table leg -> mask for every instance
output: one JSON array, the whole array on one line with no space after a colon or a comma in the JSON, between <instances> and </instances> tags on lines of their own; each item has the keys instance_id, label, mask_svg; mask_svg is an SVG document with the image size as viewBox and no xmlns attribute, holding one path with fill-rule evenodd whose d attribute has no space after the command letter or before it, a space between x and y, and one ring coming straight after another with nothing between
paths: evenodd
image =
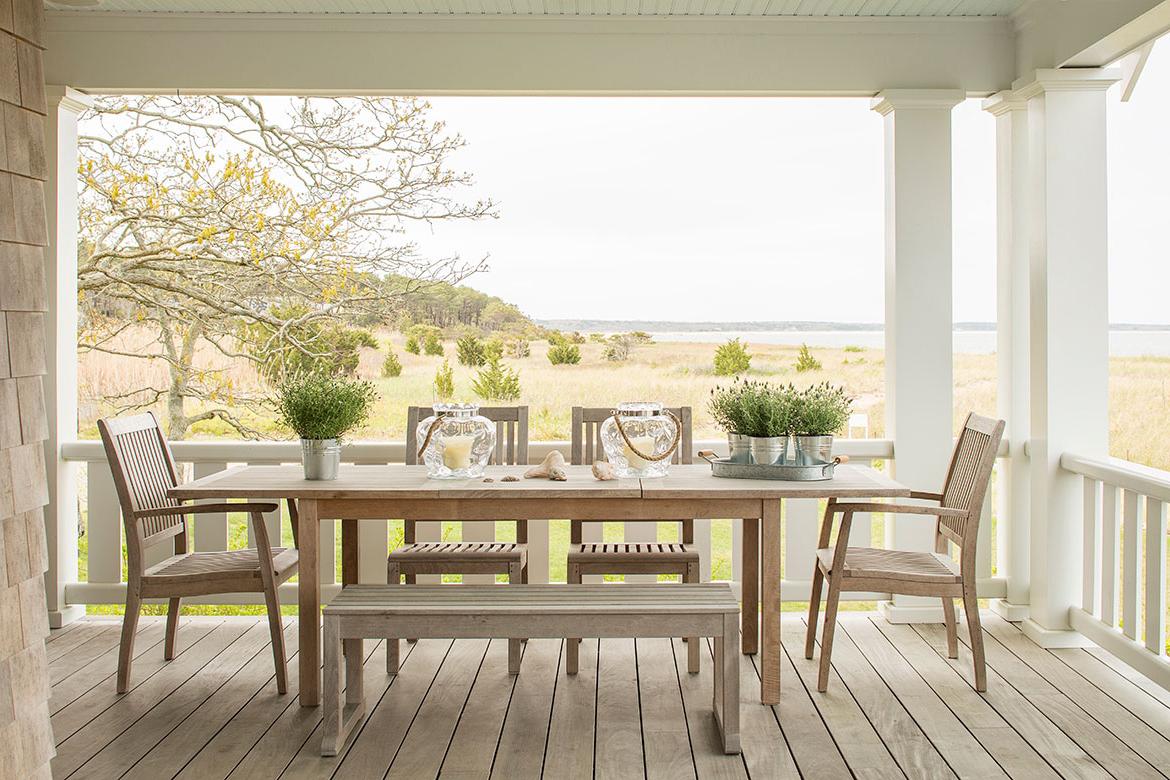
<instances>
[{"instance_id":1,"label":"table leg","mask_svg":"<svg viewBox=\"0 0 1170 780\"><path fill-rule=\"evenodd\" d=\"M755 518L741 519L742 527L741 549L742 555L741 578L742 610L741 629L742 653L747 654L755 654L758 649L759 607L759 520Z\"/></svg>"},{"instance_id":2,"label":"table leg","mask_svg":"<svg viewBox=\"0 0 1170 780\"><path fill-rule=\"evenodd\" d=\"M780 630L781 606L780 582L781 560L781 501L777 499L763 500L761 527L761 553L762 623L760 661L761 671L761 701L765 704L779 704L781 685L780 674L781 634Z\"/></svg>"},{"instance_id":3,"label":"table leg","mask_svg":"<svg viewBox=\"0 0 1170 780\"><path fill-rule=\"evenodd\" d=\"M299 700L302 707L316 707L319 703L320 671L320 623L318 537L318 506L315 500L301 500L298 507L299 565L298 569L299 625Z\"/></svg>"},{"instance_id":4,"label":"table leg","mask_svg":"<svg viewBox=\"0 0 1170 780\"><path fill-rule=\"evenodd\" d=\"M341 558L342 564L341 581L343 585L358 584L358 521L354 519L342 519L342 551Z\"/></svg>"}]
</instances>

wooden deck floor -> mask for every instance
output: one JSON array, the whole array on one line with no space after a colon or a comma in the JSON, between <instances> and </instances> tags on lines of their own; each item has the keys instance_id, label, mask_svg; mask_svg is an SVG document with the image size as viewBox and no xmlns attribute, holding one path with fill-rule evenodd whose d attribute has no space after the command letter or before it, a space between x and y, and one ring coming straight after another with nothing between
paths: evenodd
<instances>
[{"instance_id":1,"label":"wooden deck floor","mask_svg":"<svg viewBox=\"0 0 1170 780\"><path fill-rule=\"evenodd\" d=\"M420 778L650 777L667 778L996 777L1161 777L1170 772L1170 695L1099 650L1042 650L1010 624L986 615L989 692L974 693L965 645L957 662L945 658L942 626L891 626L869 614L845 614L834 656L835 671L828 694L815 693L815 665L801 657L802 619L785 615L784 701L774 708L758 705L758 674L750 659L743 667L743 756L721 755L710 709L710 655L705 655L700 676L685 672L685 646L678 640L586 640L579 677L565 677L560 641L530 640L519 678L508 678L505 641L423 640L409 650L396 681L384 675L381 645L367 641L366 697L373 710L343 754L330 760L319 757L319 710L298 707L294 696L276 696L265 624L254 619L185 618L175 660L162 662L162 621L144 619L137 642L132 692L118 698L113 689L119 624L108 620L86 620L54 632L49 642L53 724L59 746L53 774L60 778ZM291 685L296 679L296 621L286 620Z\"/></svg>"}]
</instances>

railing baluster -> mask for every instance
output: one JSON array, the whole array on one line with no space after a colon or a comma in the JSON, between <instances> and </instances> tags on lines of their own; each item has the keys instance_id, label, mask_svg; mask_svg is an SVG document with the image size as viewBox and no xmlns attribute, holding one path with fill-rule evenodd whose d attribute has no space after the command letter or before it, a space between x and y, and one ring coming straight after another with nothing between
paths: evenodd
<instances>
[{"instance_id":1,"label":"railing baluster","mask_svg":"<svg viewBox=\"0 0 1170 780\"><path fill-rule=\"evenodd\" d=\"M357 521L358 582L365 584L386 584L389 529L389 519L363 519ZM388 465L386 461L363 461L357 461L358 465L368 465L383 466Z\"/></svg>"},{"instance_id":2,"label":"railing baluster","mask_svg":"<svg viewBox=\"0 0 1170 780\"><path fill-rule=\"evenodd\" d=\"M270 541L273 546L278 546L281 535L280 531L281 525L281 511L279 507L275 511L263 513L265 525L269 536ZM256 547L255 537L249 521L247 528L247 547ZM273 461L250 461L248 465L273 465Z\"/></svg>"},{"instance_id":3,"label":"railing baluster","mask_svg":"<svg viewBox=\"0 0 1170 780\"><path fill-rule=\"evenodd\" d=\"M87 475L88 493L87 503L88 509L86 534L88 538L88 581L94 583L118 583L122 581L122 522L120 508L111 471L106 460L89 462Z\"/></svg>"},{"instance_id":4,"label":"railing baluster","mask_svg":"<svg viewBox=\"0 0 1170 780\"><path fill-rule=\"evenodd\" d=\"M199 552L222 551L227 549L228 537L228 522L226 513L197 515L193 521L194 549ZM226 469L226 463L210 463L198 462L194 466L194 479L199 479ZM214 500L202 500L195 503L214 503ZM274 545L279 542L274 540Z\"/></svg>"},{"instance_id":5,"label":"railing baluster","mask_svg":"<svg viewBox=\"0 0 1170 780\"><path fill-rule=\"evenodd\" d=\"M1101 616L1101 580L1099 575L1102 559L1101 536L1101 518L1100 514L1101 498L1100 482L1085 476L1083 480L1084 496L1083 522L1084 526L1083 552L1084 551L1082 608L1091 615Z\"/></svg>"},{"instance_id":6,"label":"railing baluster","mask_svg":"<svg viewBox=\"0 0 1170 780\"><path fill-rule=\"evenodd\" d=\"M1101 621L1111 627L1117 627L1120 606L1118 549L1119 543L1118 508L1118 495L1116 486L1105 483L1102 487L1102 536L1101 559Z\"/></svg>"},{"instance_id":7,"label":"railing baluster","mask_svg":"<svg viewBox=\"0 0 1170 780\"><path fill-rule=\"evenodd\" d=\"M990 489L985 495L983 504L981 509L976 550L976 576L979 581L992 577L992 505L993 497Z\"/></svg>"},{"instance_id":8,"label":"railing baluster","mask_svg":"<svg viewBox=\"0 0 1170 780\"><path fill-rule=\"evenodd\" d=\"M873 517L871 513L859 513L854 515L849 540L851 545L861 547L873 547ZM814 534L819 534L819 524L822 520L823 512L818 502L818 510L815 522ZM799 580L811 576L813 557L806 564L809 573L799 576ZM858 460L853 462L866 467L872 466L872 460Z\"/></svg>"},{"instance_id":9,"label":"railing baluster","mask_svg":"<svg viewBox=\"0 0 1170 780\"><path fill-rule=\"evenodd\" d=\"M1136 639L1140 633L1139 586L1141 579L1139 572L1141 537L1139 523L1139 503L1141 496L1133 491L1125 490L1123 494L1123 569L1122 628L1125 635L1132 639Z\"/></svg>"},{"instance_id":10,"label":"railing baluster","mask_svg":"<svg viewBox=\"0 0 1170 780\"><path fill-rule=\"evenodd\" d=\"M783 577L789 587L784 594L785 600L806 600L810 591L812 571L815 561L819 527L819 501L812 499L792 499L784 502L785 562ZM868 524L862 523L866 531L866 543L868 543Z\"/></svg>"},{"instance_id":11,"label":"railing baluster","mask_svg":"<svg viewBox=\"0 0 1170 780\"><path fill-rule=\"evenodd\" d=\"M1167 521L1166 503L1147 496L1145 518L1145 644L1150 651L1160 656L1166 656L1166 627L1167 551L1166 547Z\"/></svg>"},{"instance_id":12,"label":"railing baluster","mask_svg":"<svg viewBox=\"0 0 1170 780\"><path fill-rule=\"evenodd\" d=\"M712 521L708 519L695 519L694 524L694 546L700 557L700 581L707 582L711 581L712 561Z\"/></svg>"},{"instance_id":13,"label":"railing baluster","mask_svg":"<svg viewBox=\"0 0 1170 780\"><path fill-rule=\"evenodd\" d=\"M534 520L528 522L528 557L529 583L533 584L550 582L549 522L545 520Z\"/></svg>"}]
</instances>

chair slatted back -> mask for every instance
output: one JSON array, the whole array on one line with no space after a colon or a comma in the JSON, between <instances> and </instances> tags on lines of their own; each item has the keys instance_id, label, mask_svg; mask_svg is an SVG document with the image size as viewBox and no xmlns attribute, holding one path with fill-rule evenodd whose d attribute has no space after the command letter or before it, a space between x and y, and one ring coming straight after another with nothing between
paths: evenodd
<instances>
[{"instance_id":1,"label":"chair slatted back","mask_svg":"<svg viewBox=\"0 0 1170 780\"><path fill-rule=\"evenodd\" d=\"M155 517L139 517L142 512L178 506L180 502L170 497L167 491L178 484L178 474L169 445L152 412L127 417L97 421L122 510L130 561L141 560L141 548L185 534L185 515L170 515Z\"/></svg>"},{"instance_id":2,"label":"chair slatted back","mask_svg":"<svg viewBox=\"0 0 1170 780\"><path fill-rule=\"evenodd\" d=\"M965 517L941 517L939 533L958 545L974 547L984 500L990 485L991 477L1005 425L1004 421L970 413L967 418L956 443L943 491L942 506L966 511Z\"/></svg>"},{"instance_id":3,"label":"chair slatted back","mask_svg":"<svg viewBox=\"0 0 1170 780\"><path fill-rule=\"evenodd\" d=\"M528 406L507 406L503 407L480 407L479 413L496 424L496 445L489 462L498 465L527 465L529 457ZM417 465L419 461L417 449L417 433L420 422L433 414L433 408L410 406L408 410L405 463L409 465ZM416 542L416 521L407 520L404 524L404 540L408 545ZM527 521L517 521L517 542L527 542Z\"/></svg>"},{"instance_id":4,"label":"chair slatted back","mask_svg":"<svg viewBox=\"0 0 1170 780\"><path fill-rule=\"evenodd\" d=\"M520 465L528 463L529 440L528 435L528 406L506 406L504 407L480 407L479 414L496 424L496 444L489 463L496 465ZM421 421L434 414L433 408L410 406L408 410L405 463L411 465L418 465L417 438L418 425Z\"/></svg>"},{"instance_id":5,"label":"chair slatted back","mask_svg":"<svg viewBox=\"0 0 1170 780\"><path fill-rule=\"evenodd\" d=\"M601 441L601 431L602 423L615 413L613 407L572 407L571 418L571 465L587 465L606 458ZM689 464L693 462L693 440L692 409L688 406L667 409L682 421L682 433L679 444L671 458L671 464Z\"/></svg>"}]
</instances>

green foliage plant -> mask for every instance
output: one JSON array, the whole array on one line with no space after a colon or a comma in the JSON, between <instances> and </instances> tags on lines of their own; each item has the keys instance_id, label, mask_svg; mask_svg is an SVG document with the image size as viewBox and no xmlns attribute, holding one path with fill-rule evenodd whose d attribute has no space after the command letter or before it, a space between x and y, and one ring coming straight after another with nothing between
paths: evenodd
<instances>
[{"instance_id":1,"label":"green foliage plant","mask_svg":"<svg viewBox=\"0 0 1170 780\"><path fill-rule=\"evenodd\" d=\"M505 346L502 339L498 337L492 337L483 343L483 354L486 363L494 359L499 361L504 355Z\"/></svg>"},{"instance_id":2,"label":"green foliage plant","mask_svg":"<svg viewBox=\"0 0 1170 780\"><path fill-rule=\"evenodd\" d=\"M603 352L603 357L610 362L623 362L629 358L632 349L633 341L628 334L615 334L610 336Z\"/></svg>"},{"instance_id":3,"label":"green foliage plant","mask_svg":"<svg viewBox=\"0 0 1170 780\"><path fill-rule=\"evenodd\" d=\"M843 347L843 351L847 353L860 353L866 351L862 347L854 345L847 345Z\"/></svg>"},{"instance_id":4,"label":"green foliage plant","mask_svg":"<svg viewBox=\"0 0 1170 780\"><path fill-rule=\"evenodd\" d=\"M413 335L407 337L404 348L407 352L418 356L421 352L421 349L419 341L417 337Z\"/></svg>"},{"instance_id":5,"label":"green foliage plant","mask_svg":"<svg viewBox=\"0 0 1170 780\"><path fill-rule=\"evenodd\" d=\"M552 365L579 364L581 360L580 348L575 344L564 342L552 344L547 353L547 357Z\"/></svg>"},{"instance_id":6,"label":"green foliage plant","mask_svg":"<svg viewBox=\"0 0 1170 780\"><path fill-rule=\"evenodd\" d=\"M402 365L397 355L392 348L387 353L382 365L382 376L386 378L392 378L399 377L402 372Z\"/></svg>"},{"instance_id":7,"label":"green foliage plant","mask_svg":"<svg viewBox=\"0 0 1170 780\"><path fill-rule=\"evenodd\" d=\"M445 401L451 400L454 396L454 375L453 370L448 361L445 359L438 369L433 382L433 390L438 400Z\"/></svg>"},{"instance_id":8,"label":"green foliage plant","mask_svg":"<svg viewBox=\"0 0 1170 780\"><path fill-rule=\"evenodd\" d=\"M356 375L362 347L378 348L378 342L372 333L364 329L350 327L335 321L308 318L309 310L307 306L297 304L274 306L269 309L270 320L251 322L241 328L240 341L256 362L260 375L270 383L277 384L287 377L318 373L338 373L348 376Z\"/></svg>"},{"instance_id":9,"label":"green foliage plant","mask_svg":"<svg viewBox=\"0 0 1170 780\"><path fill-rule=\"evenodd\" d=\"M799 393L795 400L795 406L792 417L792 432L797 435L818 436L832 435L842 430L848 421L852 401L844 387L825 382L814 385Z\"/></svg>"},{"instance_id":10,"label":"green foliage plant","mask_svg":"<svg viewBox=\"0 0 1170 780\"><path fill-rule=\"evenodd\" d=\"M529 357L531 353L531 349L529 341L521 338L517 338L508 342L506 349L509 357L516 359L520 359Z\"/></svg>"},{"instance_id":11,"label":"green foliage plant","mask_svg":"<svg viewBox=\"0 0 1170 780\"><path fill-rule=\"evenodd\" d=\"M423 350L426 355L433 356L443 356L445 352L439 333L434 333L427 336L423 344Z\"/></svg>"},{"instance_id":12,"label":"green foliage plant","mask_svg":"<svg viewBox=\"0 0 1170 780\"><path fill-rule=\"evenodd\" d=\"M521 394L521 386L519 374L511 368L503 365L499 357L488 361L486 365L480 369L472 385L474 392L485 401L511 401L519 398Z\"/></svg>"},{"instance_id":13,"label":"green foliage plant","mask_svg":"<svg viewBox=\"0 0 1170 780\"><path fill-rule=\"evenodd\" d=\"M607 343L607 338L605 334L594 332L588 333L588 341L592 343L605 344Z\"/></svg>"},{"instance_id":14,"label":"green foliage plant","mask_svg":"<svg viewBox=\"0 0 1170 780\"><path fill-rule=\"evenodd\" d=\"M751 356L748 352L746 346L736 337L717 347L714 358L714 373L719 376L733 376L747 372L750 368Z\"/></svg>"},{"instance_id":15,"label":"green foliage plant","mask_svg":"<svg viewBox=\"0 0 1170 780\"><path fill-rule=\"evenodd\" d=\"M633 331L628 334L629 337L635 344L646 345L654 343L652 335L644 331Z\"/></svg>"},{"instance_id":16,"label":"green foliage plant","mask_svg":"<svg viewBox=\"0 0 1170 780\"><path fill-rule=\"evenodd\" d=\"M802 344L795 364L795 368L798 373L802 373L812 371L819 371L823 368L821 362L813 356L807 344Z\"/></svg>"},{"instance_id":17,"label":"green foliage plant","mask_svg":"<svg viewBox=\"0 0 1170 780\"><path fill-rule=\"evenodd\" d=\"M280 422L303 439L317 440L340 439L348 432L362 425L368 418L378 394L371 383L317 373L287 379L278 386L276 401Z\"/></svg>"},{"instance_id":18,"label":"green foliage plant","mask_svg":"<svg viewBox=\"0 0 1170 780\"><path fill-rule=\"evenodd\" d=\"M486 361L484 344L477 336L469 334L458 339L456 343L457 358L460 365L471 367L483 366Z\"/></svg>"}]
</instances>

